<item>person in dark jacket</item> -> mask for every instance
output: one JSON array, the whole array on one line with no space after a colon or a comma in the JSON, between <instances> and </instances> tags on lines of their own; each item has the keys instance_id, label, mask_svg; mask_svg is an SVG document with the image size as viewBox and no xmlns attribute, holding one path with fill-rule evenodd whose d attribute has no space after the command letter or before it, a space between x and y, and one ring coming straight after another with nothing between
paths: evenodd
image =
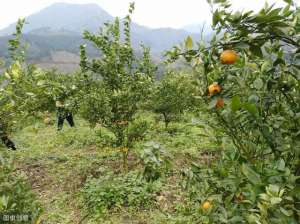
<instances>
[{"instance_id":1,"label":"person in dark jacket","mask_svg":"<svg viewBox=\"0 0 300 224\"><path fill-rule=\"evenodd\" d=\"M3 144L8 148L12 150L16 150L16 147L13 141L9 139L9 136L8 138L7 134L4 129L3 125L0 122L0 137Z\"/></svg>"},{"instance_id":2,"label":"person in dark jacket","mask_svg":"<svg viewBox=\"0 0 300 224\"><path fill-rule=\"evenodd\" d=\"M64 122L64 120L68 120L67 121L71 127L75 127L75 125L72 112L67 108L66 108L64 103L61 101L56 101L57 115L57 125L58 131L62 130Z\"/></svg>"}]
</instances>

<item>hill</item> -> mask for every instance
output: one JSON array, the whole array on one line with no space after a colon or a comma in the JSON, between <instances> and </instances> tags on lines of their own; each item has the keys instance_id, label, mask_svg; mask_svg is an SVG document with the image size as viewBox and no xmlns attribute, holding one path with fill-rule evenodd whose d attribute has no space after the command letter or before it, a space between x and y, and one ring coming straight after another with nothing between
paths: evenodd
<instances>
[{"instance_id":1,"label":"hill","mask_svg":"<svg viewBox=\"0 0 300 224\"><path fill-rule=\"evenodd\" d=\"M115 18L96 4L80 4L56 3L36 13L31 15L26 18L27 23L24 28L24 40L29 44L28 59L38 64L47 62L49 64L56 60L52 56L57 52L67 52L71 54L78 55L79 49L79 45L83 43L82 33L85 29L96 33L105 22L111 21ZM168 28L151 29L147 27L132 23L132 37L133 45L136 49L142 43L150 47L152 53L155 58L161 58L162 52L181 42L185 38L189 35L196 39L200 39L200 34L195 33L191 33L185 30ZM14 30L16 25L15 23L0 31L0 57L7 58L8 54L7 47L7 42ZM90 47L89 52L92 56L98 53ZM76 64L77 60L71 63ZM77 58L75 56L71 58Z\"/></svg>"}]
</instances>

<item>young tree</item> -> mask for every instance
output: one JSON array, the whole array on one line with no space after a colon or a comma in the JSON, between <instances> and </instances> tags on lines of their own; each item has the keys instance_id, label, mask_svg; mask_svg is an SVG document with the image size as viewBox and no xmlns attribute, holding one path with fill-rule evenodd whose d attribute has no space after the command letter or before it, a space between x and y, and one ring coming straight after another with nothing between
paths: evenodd
<instances>
[{"instance_id":1,"label":"young tree","mask_svg":"<svg viewBox=\"0 0 300 224\"><path fill-rule=\"evenodd\" d=\"M151 96L150 109L157 113L162 114L165 125L165 128L167 128L170 122L177 120L184 112L191 111L195 105L195 98L192 97L197 94L196 86L193 79L189 75L172 72L168 72L157 84L153 90Z\"/></svg>"},{"instance_id":2,"label":"young tree","mask_svg":"<svg viewBox=\"0 0 300 224\"><path fill-rule=\"evenodd\" d=\"M13 125L17 122L18 118L24 114L24 106L26 102L24 100L24 96L26 96L26 92L23 91L22 85L25 74L25 71L22 66L24 62L24 58L25 52L26 47L22 45L20 41L23 27L25 20L19 20L16 27L16 31L13 35L14 39L9 40L9 48L11 59L11 64L9 68L7 68L4 74L0 76L0 137L3 143L9 148L15 150L16 148L14 144L8 137L9 132L11 132Z\"/></svg>"},{"instance_id":3,"label":"young tree","mask_svg":"<svg viewBox=\"0 0 300 224\"><path fill-rule=\"evenodd\" d=\"M81 102L81 115L85 118L93 125L99 123L113 132L116 137L116 146L123 149L124 161L125 169L127 157L129 142L127 137L127 131L129 123L133 121L135 115L139 108L139 104L144 101L149 92L149 88L153 82L155 67L151 62L148 48L143 47L143 58L137 58L131 45L130 34L130 14L123 20L124 34L120 30L120 22L118 18L112 24L107 24L103 27L98 35L85 31L84 38L93 43L95 47L99 49L102 56L88 61L84 46L81 47L81 66L83 73L83 79L87 84L88 88L84 89L84 93ZM129 13L131 14L135 6L131 3Z\"/></svg>"}]
</instances>

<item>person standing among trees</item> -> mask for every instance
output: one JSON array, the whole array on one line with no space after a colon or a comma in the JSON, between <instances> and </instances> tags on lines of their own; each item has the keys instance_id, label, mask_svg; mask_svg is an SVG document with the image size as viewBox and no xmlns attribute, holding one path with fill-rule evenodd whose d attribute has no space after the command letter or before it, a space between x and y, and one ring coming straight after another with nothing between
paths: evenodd
<instances>
[{"instance_id":1,"label":"person standing among trees","mask_svg":"<svg viewBox=\"0 0 300 224\"><path fill-rule=\"evenodd\" d=\"M65 118L66 119L70 126L72 127L76 126L75 125L73 118L73 115L71 111L68 106L68 104L65 105L64 101L60 100L58 100L56 101L57 115L57 129L58 131L62 130L64 122Z\"/></svg>"}]
</instances>

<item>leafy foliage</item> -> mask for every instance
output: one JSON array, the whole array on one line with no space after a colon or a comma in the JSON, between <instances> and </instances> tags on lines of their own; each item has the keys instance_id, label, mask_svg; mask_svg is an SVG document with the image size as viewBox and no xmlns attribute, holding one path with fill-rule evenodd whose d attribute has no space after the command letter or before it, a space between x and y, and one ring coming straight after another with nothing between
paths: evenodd
<instances>
[{"instance_id":1,"label":"leafy foliage","mask_svg":"<svg viewBox=\"0 0 300 224\"><path fill-rule=\"evenodd\" d=\"M25 181L23 175L20 173L16 173L11 161L10 161L4 156L0 156L0 171L1 169L0 176L0 212L4 214L26 214L30 216L34 220L38 218L42 211L41 206L37 201L35 196L28 185Z\"/></svg>"},{"instance_id":2,"label":"leafy foliage","mask_svg":"<svg viewBox=\"0 0 300 224\"><path fill-rule=\"evenodd\" d=\"M267 5L256 14L252 11L233 13L230 9L230 4L227 0L210 2L215 10L213 16L213 24L217 34L208 47L200 43L197 50L181 50L176 48L170 53L169 62L182 56L193 65L195 70L199 72L199 84L202 94L201 98L207 105L207 110L216 119L217 123L214 128L225 133L231 140L235 147L226 149L222 163L207 172L211 176L205 185L210 193L202 191L200 195L217 195L216 204L210 211L205 219L207 223L238 222L245 220L250 223L295 223L299 220L298 193L299 185L295 180L299 173L299 113L300 109L299 94L299 68L298 64L299 42L299 9L290 4L283 8L276 8ZM233 49L239 53L239 60L233 65L222 65L219 60L220 53L227 49ZM250 207L232 206L236 203L233 196L242 193L244 200ZM207 87L213 83L218 83L223 91L215 94L208 94ZM285 172L285 177L279 178L280 174L275 171L278 163ZM220 108L217 103L220 98L225 100L225 106ZM230 182L230 175L238 177L237 182ZM221 169L224 176L218 176L214 172ZM249 213L241 216L243 210ZM201 178L196 181L203 183ZM221 188L216 188L219 182ZM236 209L238 215L233 214ZM204 173L199 171L203 177ZM230 158L226 155L231 154Z\"/></svg>"},{"instance_id":3,"label":"leafy foliage","mask_svg":"<svg viewBox=\"0 0 300 224\"><path fill-rule=\"evenodd\" d=\"M130 25L131 19L129 15L123 21L124 29L122 35L120 29L120 22L118 18L112 24L105 24L98 36L87 31L84 34L84 38L92 42L97 49L101 52L101 57L89 61L86 55L85 47L81 46L80 50L81 54L81 61L80 63L83 74L83 80L89 88L84 88L85 92L82 98L82 106L81 115L85 118L94 126L98 123L110 130L116 137L116 146L121 147L123 154L124 168L127 169L127 164L128 148L135 139L128 135L128 125L134 120L134 116L137 112L141 103L146 99L150 89L150 86L153 82L154 73L156 69L151 62L148 48L143 47L143 57L138 59L135 55L131 45L130 30ZM134 4L130 4L129 14L133 12L134 8Z\"/></svg>"},{"instance_id":4,"label":"leafy foliage","mask_svg":"<svg viewBox=\"0 0 300 224\"><path fill-rule=\"evenodd\" d=\"M164 76L162 80L155 86L153 91L151 95L151 100L149 108L155 112L161 114L165 123L166 129L170 122L178 120L183 113L188 111L192 111L196 104L196 99L192 97L197 94L197 89L192 78L189 75L170 72Z\"/></svg>"},{"instance_id":5,"label":"leafy foliage","mask_svg":"<svg viewBox=\"0 0 300 224\"><path fill-rule=\"evenodd\" d=\"M154 204L156 194L159 190L159 185L145 182L137 178L136 173L131 172L125 175L127 176L120 175L115 175L113 181L110 176L99 179L92 179L88 180L82 192L82 194L85 204L87 211L88 209L89 214L99 218L99 217L103 216L108 209L120 209L123 207L131 207L137 209L146 209Z\"/></svg>"},{"instance_id":6,"label":"leafy foliage","mask_svg":"<svg viewBox=\"0 0 300 224\"><path fill-rule=\"evenodd\" d=\"M162 174L169 170L171 168L171 164L170 155L168 155L167 151L160 146L159 144L153 142L149 142L145 144L145 148L143 152L141 153L140 160L143 165L143 170L142 175L144 179L148 182L154 181L158 179L162 176Z\"/></svg>"},{"instance_id":7,"label":"leafy foliage","mask_svg":"<svg viewBox=\"0 0 300 224\"><path fill-rule=\"evenodd\" d=\"M10 46L11 56L12 60L12 64L7 68L5 73L0 77L0 81L1 85L0 90L1 93L0 98L1 105L0 112L0 122L1 134L9 132L12 128L18 117L22 116L24 111L23 111L26 101L24 103L24 95L31 95L27 93L22 87L22 83L26 74L26 72L22 66L23 58L22 53L20 57L20 40L21 30L24 24L24 20L19 20L16 28L15 39L13 39L9 42Z\"/></svg>"}]
</instances>

